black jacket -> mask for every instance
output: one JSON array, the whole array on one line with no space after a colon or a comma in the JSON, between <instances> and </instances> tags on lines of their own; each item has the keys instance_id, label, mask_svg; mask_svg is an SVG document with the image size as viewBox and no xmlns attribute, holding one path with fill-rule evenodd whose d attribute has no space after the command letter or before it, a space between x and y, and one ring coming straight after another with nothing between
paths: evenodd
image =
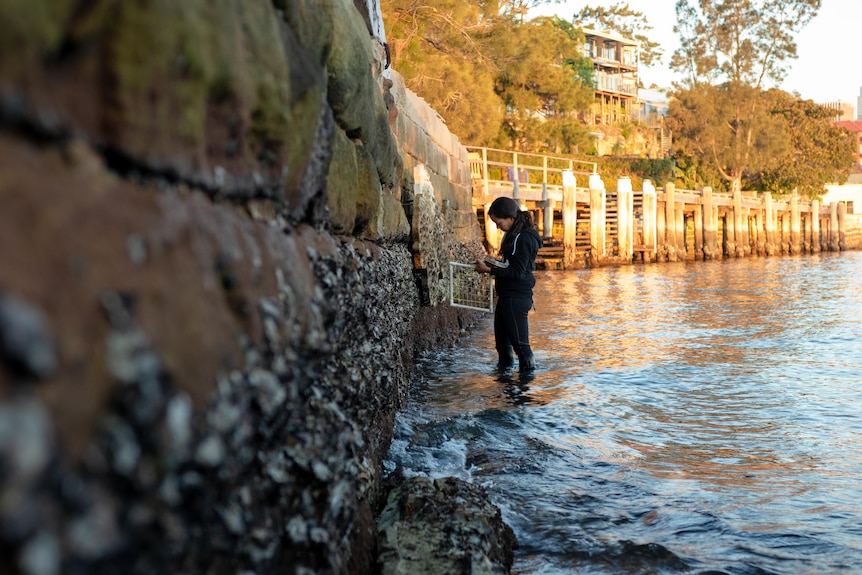
<instances>
[{"instance_id":1,"label":"black jacket","mask_svg":"<svg viewBox=\"0 0 862 575\"><path fill-rule=\"evenodd\" d=\"M495 289L498 297L532 297L532 290L536 282L533 272L535 268L535 261L538 250L542 245L542 239L534 229L529 229L521 232L514 238L513 247L505 253L501 253L503 261L510 263L507 268L492 268L490 274L496 278Z\"/></svg>"}]
</instances>

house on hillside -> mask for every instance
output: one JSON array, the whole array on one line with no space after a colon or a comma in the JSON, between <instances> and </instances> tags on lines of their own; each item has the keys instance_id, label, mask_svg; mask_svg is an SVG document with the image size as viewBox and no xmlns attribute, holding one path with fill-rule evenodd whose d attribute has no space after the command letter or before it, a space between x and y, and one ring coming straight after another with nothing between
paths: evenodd
<instances>
[{"instance_id":1,"label":"house on hillside","mask_svg":"<svg viewBox=\"0 0 862 575\"><path fill-rule=\"evenodd\" d=\"M586 38L582 54L593 61L595 80L594 101L589 112L582 117L587 124L594 127L592 134L596 137L595 148L598 155L609 153L665 157L671 145L671 133L663 126L669 103L666 94L659 90L646 90L640 87L638 75L638 42L624 37L612 31L600 31L588 28L581 28ZM614 128L626 123L635 123L648 130L635 137L625 137Z\"/></svg>"},{"instance_id":2,"label":"house on hillside","mask_svg":"<svg viewBox=\"0 0 862 575\"><path fill-rule=\"evenodd\" d=\"M593 125L609 125L631 121L638 99L638 41L625 38L611 31L600 31L583 27L585 37L584 56L591 59L594 65L595 84L595 100L586 121Z\"/></svg>"}]
</instances>

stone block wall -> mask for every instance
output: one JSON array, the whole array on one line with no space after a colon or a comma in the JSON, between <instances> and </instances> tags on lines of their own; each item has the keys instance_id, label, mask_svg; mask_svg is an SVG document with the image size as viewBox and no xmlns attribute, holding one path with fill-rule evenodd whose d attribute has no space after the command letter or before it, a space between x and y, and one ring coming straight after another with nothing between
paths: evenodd
<instances>
[{"instance_id":1,"label":"stone block wall","mask_svg":"<svg viewBox=\"0 0 862 575\"><path fill-rule=\"evenodd\" d=\"M408 385L414 353L453 339L474 318L444 305L442 263L471 249L469 174L453 136L441 125L416 124L417 148L389 127L412 100L387 91L381 42L369 30L368 2L344 0L244 0L145 2L29 0L0 2L0 564L12 575L128 573L365 573L373 570L376 550L375 510L380 492L380 459L388 448L393 418ZM421 193L413 190L419 157L428 172ZM422 197L421 208L409 207L414 193ZM438 267L422 267L432 253Z\"/></svg>"},{"instance_id":2,"label":"stone block wall","mask_svg":"<svg viewBox=\"0 0 862 575\"><path fill-rule=\"evenodd\" d=\"M407 89L401 76L394 71L390 73L392 95L398 106L398 114L394 122L393 129L402 154L405 175L402 200L411 216L414 263L417 269L423 300L430 305L439 305L448 299L448 261L473 262L482 250L481 235L472 205L472 184L467 151L455 135L450 132L440 116L422 99Z\"/></svg>"}]
</instances>

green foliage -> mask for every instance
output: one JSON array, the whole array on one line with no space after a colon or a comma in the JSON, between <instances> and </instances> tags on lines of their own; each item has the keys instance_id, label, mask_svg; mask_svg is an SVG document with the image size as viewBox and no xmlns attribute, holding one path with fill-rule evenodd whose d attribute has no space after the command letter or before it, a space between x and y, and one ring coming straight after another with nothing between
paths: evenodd
<instances>
[{"instance_id":1,"label":"green foliage","mask_svg":"<svg viewBox=\"0 0 862 575\"><path fill-rule=\"evenodd\" d=\"M505 41L497 47L496 55L500 70L496 80L496 91L506 106L507 116L502 128L511 149L536 152L572 153L588 141L587 131L577 117L578 111L588 109L592 101L592 74L584 74L579 51L581 34L569 24L555 18L539 18L509 30Z\"/></svg>"},{"instance_id":2,"label":"green foliage","mask_svg":"<svg viewBox=\"0 0 862 575\"><path fill-rule=\"evenodd\" d=\"M615 182L621 174L632 177L636 186L648 177L658 186L671 182L691 190L708 185L718 190L749 188L778 191L796 188L806 195L817 195L825 182L846 178L852 152L846 133L831 127L819 108L775 90L764 91L765 82L779 83L785 74L786 65L796 57L795 35L816 15L822 0L678 0L676 6L681 46L674 54L670 66L685 76L672 98L666 124L674 134L673 160L631 160L599 158L606 180ZM646 34L652 29L643 14L631 9L627 3L582 8L570 23L554 18L525 19L528 9L543 0L383 0L383 10L395 68L404 76L408 86L441 113L452 131L466 143L530 152L579 155L588 150L593 142L579 115L590 108L593 97L593 63L580 55L583 39L579 25L610 29L641 42L640 62L650 66L660 61L663 52ZM623 126L622 136L628 138L631 126Z\"/></svg>"},{"instance_id":3,"label":"green foliage","mask_svg":"<svg viewBox=\"0 0 862 575\"><path fill-rule=\"evenodd\" d=\"M750 187L757 190L783 193L796 188L801 195L814 199L822 195L825 184L845 181L854 162L854 139L847 130L834 126L831 121L831 111L808 100L801 100L779 90L772 90L769 94L772 106L771 113L786 123L790 138L791 152L781 157L772 168L750 176Z\"/></svg>"},{"instance_id":4,"label":"green foliage","mask_svg":"<svg viewBox=\"0 0 862 575\"><path fill-rule=\"evenodd\" d=\"M703 84L731 83L762 87L765 79L779 84L786 74L785 64L797 57L794 35L800 31L816 16L822 0L696 0L678 0L676 6L677 24L673 30L680 35L680 47L671 58L671 68L684 75L683 86L690 88Z\"/></svg>"},{"instance_id":5,"label":"green foliage","mask_svg":"<svg viewBox=\"0 0 862 575\"><path fill-rule=\"evenodd\" d=\"M582 36L577 28L556 18L523 19L527 9L538 2L520 1L502 2L458 0L433 0L426 2L411 0L386 0L382 6L394 66L405 79L408 87L426 100L445 120L450 129L469 145L490 145L528 151L572 152L588 141L586 130L578 120L579 112L588 109L592 100L592 63L581 56Z\"/></svg>"},{"instance_id":6,"label":"green foliage","mask_svg":"<svg viewBox=\"0 0 862 575\"><path fill-rule=\"evenodd\" d=\"M717 87L705 85L678 93L669 108L667 122L674 134L674 152L677 156L695 158L703 176L713 179L716 174L729 183L731 189L741 189L743 175L770 169L789 149L789 136L786 123L772 114L767 94L757 89L737 84L727 84Z\"/></svg>"},{"instance_id":7,"label":"green foliage","mask_svg":"<svg viewBox=\"0 0 862 575\"><path fill-rule=\"evenodd\" d=\"M628 4L618 2L609 7L601 6L592 7L587 5L574 15L574 22L578 25L603 30L609 29L615 31L625 37L636 40L640 43L639 52L639 59L642 64L648 66L659 64L664 53L659 43L650 40L647 34L653 29L643 13L632 9Z\"/></svg>"},{"instance_id":8,"label":"green foliage","mask_svg":"<svg viewBox=\"0 0 862 575\"><path fill-rule=\"evenodd\" d=\"M610 156L604 156L596 158L598 169L606 186L607 191L616 191L617 180L621 177L629 177L632 182L633 189L638 190L643 189L643 181L649 179L658 188L667 183L674 182L674 163L672 159L629 158Z\"/></svg>"},{"instance_id":9,"label":"green foliage","mask_svg":"<svg viewBox=\"0 0 862 575\"><path fill-rule=\"evenodd\" d=\"M708 186L717 191L727 191L730 187L730 183L722 179L716 170L707 163L702 161L699 156L693 156L681 151L676 151L672 159L673 171L672 181L679 187L683 189L696 190Z\"/></svg>"},{"instance_id":10,"label":"green foliage","mask_svg":"<svg viewBox=\"0 0 862 575\"><path fill-rule=\"evenodd\" d=\"M677 24L675 29L680 35L680 48L672 55L671 68L683 74L684 79L669 110L668 124L674 131L676 157L685 158L687 178L695 174L700 181L713 180L718 176L733 189L740 189L744 178L775 169L790 149L789 125L772 114L769 98L762 88L766 81L780 82L785 74L785 64L796 57L796 45L793 36L813 18L820 6L820 0L677 0Z\"/></svg>"},{"instance_id":11,"label":"green foliage","mask_svg":"<svg viewBox=\"0 0 862 575\"><path fill-rule=\"evenodd\" d=\"M416 0L386 0L382 5L387 35L391 50L393 67L403 76L408 87L427 101L446 121L450 129L466 143L482 145L496 137L504 115L504 107L494 92L494 83L497 67L491 55L492 36L497 28L496 19L498 15L491 3L473 3L462 0L437 0L433 2L420 2Z\"/></svg>"},{"instance_id":12,"label":"green foliage","mask_svg":"<svg viewBox=\"0 0 862 575\"><path fill-rule=\"evenodd\" d=\"M796 188L801 194L814 198L822 193L824 184L845 180L853 163L853 139L845 130L832 126L830 111L809 101L805 101L776 89L767 92L747 87L725 85L718 87L704 86L679 92L670 106L667 123L674 132L674 155L677 160L678 177L688 189L708 185L716 189L742 188L784 193Z\"/></svg>"}]
</instances>

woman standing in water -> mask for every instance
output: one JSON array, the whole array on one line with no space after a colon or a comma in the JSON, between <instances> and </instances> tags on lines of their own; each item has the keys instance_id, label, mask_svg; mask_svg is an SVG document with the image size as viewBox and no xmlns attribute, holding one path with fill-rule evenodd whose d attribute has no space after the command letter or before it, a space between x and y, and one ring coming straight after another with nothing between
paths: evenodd
<instances>
[{"instance_id":1,"label":"woman standing in water","mask_svg":"<svg viewBox=\"0 0 862 575\"><path fill-rule=\"evenodd\" d=\"M513 349L518 358L520 371L534 370L535 362L529 341L528 312L534 307L533 296L535 261L538 250L542 245L542 240L534 228L531 214L527 211L522 211L512 198L500 197L493 201L488 211L489 218L505 233L500 248L501 266L490 266L483 261L478 261L476 265L477 271L491 274L495 279L495 290L498 298L494 318L494 329L497 351L499 355L498 367L505 370L514 364Z\"/></svg>"}]
</instances>

